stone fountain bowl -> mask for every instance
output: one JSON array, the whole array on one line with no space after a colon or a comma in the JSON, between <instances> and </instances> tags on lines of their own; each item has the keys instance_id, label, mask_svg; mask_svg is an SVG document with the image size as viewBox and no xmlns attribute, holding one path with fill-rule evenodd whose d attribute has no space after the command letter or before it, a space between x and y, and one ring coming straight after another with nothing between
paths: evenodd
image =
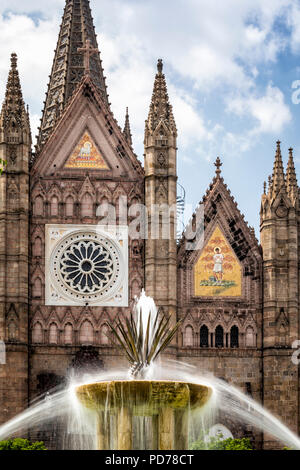
<instances>
[{"instance_id":1,"label":"stone fountain bowl","mask_svg":"<svg viewBox=\"0 0 300 470\"><path fill-rule=\"evenodd\" d=\"M212 394L212 389L207 386L184 382L174 381L157 381L134 380L130 381L121 381L99 382L77 387L76 394L81 404L90 409L97 411L109 410L111 412L118 412L120 408L125 407L130 410L133 415L137 415L152 416L160 413L163 408L167 408L177 410L183 410L201 408L208 402Z\"/></svg>"}]
</instances>

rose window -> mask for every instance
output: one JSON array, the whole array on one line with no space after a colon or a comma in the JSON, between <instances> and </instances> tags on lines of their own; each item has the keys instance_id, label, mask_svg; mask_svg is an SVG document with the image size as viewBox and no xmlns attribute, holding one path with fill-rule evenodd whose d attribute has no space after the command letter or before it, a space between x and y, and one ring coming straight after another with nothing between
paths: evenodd
<instances>
[{"instance_id":1,"label":"rose window","mask_svg":"<svg viewBox=\"0 0 300 470\"><path fill-rule=\"evenodd\" d=\"M94 293L99 291L109 284L114 272L113 265L113 258L107 249L98 243L93 241L82 241L74 243L65 250L61 259L61 273L67 285L72 289L80 293Z\"/></svg>"},{"instance_id":2,"label":"rose window","mask_svg":"<svg viewBox=\"0 0 300 470\"><path fill-rule=\"evenodd\" d=\"M94 303L99 300L104 300L113 296L117 296L117 292L123 280L124 275L123 258L119 247L115 241L109 238L106 238L96 232L86 233L79 231L66 236L58 243L52 254L52 281L56 288L54 295L59 292L64 296L75 301L81 301Z\"/></svg>"}]
</instances>

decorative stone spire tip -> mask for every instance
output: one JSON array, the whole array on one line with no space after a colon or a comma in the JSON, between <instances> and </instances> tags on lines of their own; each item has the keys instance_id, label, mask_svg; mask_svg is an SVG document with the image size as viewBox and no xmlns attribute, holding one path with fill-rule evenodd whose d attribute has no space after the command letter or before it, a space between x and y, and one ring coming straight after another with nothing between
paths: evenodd
<instances>
[{"instance_id":1,"label":"decorative stone spire tip","mask_svg":"<svg viewBox=\"0 0 300 470\"><path fill-rule=\"evenodd\" d=\"M214 164L216 168L216 173L217 177L219 177L221 173L221 168L223 165L223 164L220 159L221 158L217 157L215 164Z\"/></svg>"},{"instance_id":2,"label":"decorative stone spire tip","mask_svg":"<svg viewBox=\"0 0 300 470\"><path fill-rule=\"evenodd\" d=\"M160 75L163 71L163 61L162 59L158 59L157 68L159 74L160 72Z\"/></svg>"},{"instance_id":3,"label":"decorative stone spire tip","mask_svg":"<svg viewBox=\"0 0 300 470\"><path fill-rule=\"evenodd\" d=\"M289 157L286 174L286 181L287 189L288 193L293 201L294 201L298 188L297 178L295 168L293 156L293 148L289 148Z\"/></svg>"},{"instance_id":4,"label":"decorative stone spire tip","mask_svg":"<svg viewBox=\"0 0 300 470\"><path fill-rule=\"evenodd\" d=\"M129 145L132 147L133 142L132 141L132 136L131 132L129 114L129 110L127 106L126 109L125 126L123 132L123 133Z\"/></svg>"},{"instance_id":5,"label":"decorative stone spire tip","mask_svg":"<svg viewBox=\"0 0 300 470\"><path fill-rule=\"evenodd\" d=\"M17 55L14 51L11 55L11 66L13 69L17 69Z\"/></svg>"}]
</instances>

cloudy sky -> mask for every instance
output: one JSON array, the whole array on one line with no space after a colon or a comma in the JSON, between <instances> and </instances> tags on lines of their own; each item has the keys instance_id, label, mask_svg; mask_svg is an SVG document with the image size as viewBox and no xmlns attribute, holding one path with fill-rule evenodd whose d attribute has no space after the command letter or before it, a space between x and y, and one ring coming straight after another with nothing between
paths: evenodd
<instances>
[{"instance_id":1,"label":"cloudy sky","mask_svg":"<svg viewBox=\"0 0 300 470\"><path fill-rule=\"evenodd\" d=\"M113 111L119 122L123 127L125 108L129 106L135 150L142 161L143 155L143 133L152 91L157 59L162 58L179 133L178 167L179 181L186 189L188 206L196 207L214 175L214 161L219 154L223 162L223 175L247 220L254 227L258 237L260 200L264 181L272 171L276 140L281 139L284 162L287 163L288 147L294 147L296 170L300 167L300 1L293 0L169 0L90 0ZM0 0L0 98L2 102L8 73L10 52L16 51L18 55L24 98L30 107L34 135L39 122L65 0Z\"/></svg>"}]
</instances>

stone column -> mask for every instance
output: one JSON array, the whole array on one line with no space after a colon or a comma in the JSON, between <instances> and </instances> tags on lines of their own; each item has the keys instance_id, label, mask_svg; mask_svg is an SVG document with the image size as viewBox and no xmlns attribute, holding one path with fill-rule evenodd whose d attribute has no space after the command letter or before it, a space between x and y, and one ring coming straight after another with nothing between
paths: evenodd
<instances>
[{"instance_id":1,"label":"stone column","mask_svg":"<svg viewBox=\"0 0 300 470\"><path fill-rule=\"evenodd\" d=\"M151 450L158 450L159 436L158 438L159 432L159 420L158 415L154 415L152 418L152 446Z\"/></svg>"},{"instance_id":2,"label":"stone column","mask_svg":"<svg viewBox=\"0 0 300 470\"><path fill-rule=\"evenodd\" d=\"M159 436L158 442L159 446L159 450L174 450L174 410L171 408L162 408L159 415L159 424L158 428Z\"/></svg>"},{"instance_id":3,"label":"stone column","mask_svg":"<svg viewBox=\"0 0 300 470\"><path fill-rule=\"evenodd\" d=\"M118 412L118 450L132 450L132 415L130 410L126 407L122 407Z\"/></svg>"},{"instance_id":4,"label":"stone column","mask_svg":"<svg viewBox=\"0 0 300 470\"><path fill-rule=\"evenodd\" d=\"M175 410L175 417L174 446L174 450L188 450L189 438L189 410Z\"/></svg>"},{"instance_id":5,"label":"stone column","mask_svg":"<svg viewBox=\"0 0 300 470\"><path fill-rule=\"evenodd\" d=\"M98 414L97 431L97 449L100 450L110 450L110 418L108 414L106 417L104 412L99 412Z\"/></svg>"}]
</instances>

